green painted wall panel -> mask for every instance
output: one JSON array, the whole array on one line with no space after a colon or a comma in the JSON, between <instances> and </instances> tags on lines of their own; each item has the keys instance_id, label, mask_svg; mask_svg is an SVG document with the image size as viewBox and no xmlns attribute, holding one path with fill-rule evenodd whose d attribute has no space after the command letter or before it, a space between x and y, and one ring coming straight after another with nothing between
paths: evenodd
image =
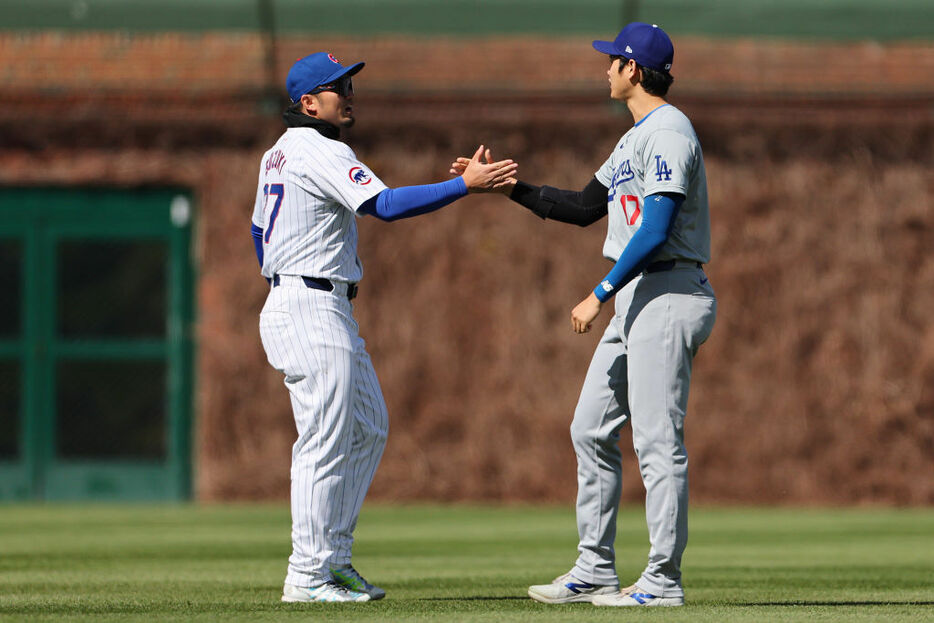
<instances>
[{"instance_id":1,"label":"green painted wall panel","mask_svg":"<svg viewBox=\"0 0 934 623\"><path fill-rule=\"evenodd\" d=\"M928 0L785 0L643 0L627 3L623 0L468 0L441 3L436 0L272 0L277 30L289 33L335 33L366 36L382 33L411 33L423 35L475 35L541 33L559 35L612 33L627 16L661 24L672 33L723 36L759 36L881 40L934 38L934 4ZM259 30L261 0L5 0L0 3L0 29L39 29L165 31L180 30Z\"/></svg>"},{"instance_id":2,"label":"green painted wall panel","mask_svg":"<svg viewBox=\"0 0 934 623\"><path fill-rule=\"evenodd\" d=\"M17 500L30 499L33 495L32 476L28 468L21 463L4 462L0 462L0 501Z\"/></svg>"},{"instance_id":3,"label":"green painted wall panel","mask_svg":"<svg viewBox=\"0 0 934 623\"><path fill-rule=\"evenodd\" d=\"M0 499L187 499L191 492L191 406L192 378L193 266L191 258L191 205L186 193L177 189L50 189L0 188L0 238L18 240L22 249L22 335L6 336L0 343L0 358L17 363L21 369L20 450L13 459L0 462ZM164 330L157 336L118 333L105 336L60 333L59 288L79 283L96 284L81 268L65 285L58 280L56 254L64 244L80 253L83 244L99 249L105 240L108 248L143 248L155 241L167 250L152 265L158 273L164 263L166 278L158 288L165 288ZM165 391L155 390L156 397L141 404L148 411L161 414L152 420L156 437L141 434L108 404L117 390L132 392L132 383L113 381L117 385L96 384L102 374L93 370L111 370L116 377L135 368L165 375ZM136 444L106 444L97 435L109 434L83 425L83 419L58 420L82 408L89 415L109 413L115 429L132 432ZM90 435L92 454L105 450L114 457L106 460L65 460L65 455L87 455L75 441L79 435ZM123 276L134 280L140 271L117 272L120 280L113 282L115 296L125 293ZM59 390L58 374L65 370L73 380L69 394ZM156 461L126 451L130 447L146 448L149 455L163 459ZM73 434L66 439L58 439L60 421L71 427ZM83 298L91 315L100 303L96 298ZM157 439L155 444L141 444L140 439ZM115 263L109 269L137 265Z\"/></svg>"},{"instance_id":4,"label":"green painted wall panel","mask_svg":"<svg viewBox=\"0 0 934 623\"><path fill-rule=\"evenodd\" d=\"M166 478L166 466L160 463L126 462L60 462L49 466L45 495L45 499L63 501L85 500L106 501L132 501L184 499L183 489L170 478Z\"/></svg>"}]
</instances>

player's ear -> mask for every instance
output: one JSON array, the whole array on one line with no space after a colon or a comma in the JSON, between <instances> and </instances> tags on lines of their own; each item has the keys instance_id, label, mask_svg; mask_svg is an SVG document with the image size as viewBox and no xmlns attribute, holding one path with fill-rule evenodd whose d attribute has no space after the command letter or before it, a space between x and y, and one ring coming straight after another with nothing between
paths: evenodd
<instances>
[{"instance_id":1,"label":"player's ear","mask_svg":"<svg viewBox=\"0 0 934 623\"><path fill-rule=\"evenodd\" d=\"M304 113L312 116L316 116L318 111L318 104L317 100L313 95L309 94L303 94L300 100L302 104L302 108Z\"/></svg>"},{"instance_id":2,"label":"player's ear","mask_svg":"<svg viewBox=\"0 0 934 623\"><path fill-rule=\"evenodd\" d=\"M642 80L642 72L640 66L636 63L632 61L631 68L632 73L630 81L634 84L641 84Z\"/></svg>"}]
</instances>

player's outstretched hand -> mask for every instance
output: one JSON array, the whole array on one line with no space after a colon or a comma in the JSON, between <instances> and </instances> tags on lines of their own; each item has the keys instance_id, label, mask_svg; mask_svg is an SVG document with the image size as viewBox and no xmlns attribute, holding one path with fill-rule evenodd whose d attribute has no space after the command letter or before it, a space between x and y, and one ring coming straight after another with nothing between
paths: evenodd
<instances>
[{"instance_id":1,"label":"player's outstretched hand","mask_svg":"<svg viewBox=\"0 0 934 623\"><path fill-rule=\"evenodd\" d=\"M592 328L592 323L599 314L603 305L592 291L589 296L579 303L571 312L571 321L574 332L580 334L588 332Z\"/></svg>"},{"instance_id":2,"label":"player's outstretched hand","mask_svg":"<svg viewBox=\"0 0 934 623\"><path fill-rule=\"evenodd\" d=\"M451 163L450 174L457 176L462 175L471 159L461 156ZM491 151L489 148L485 148L484 157L487 164L491 164L493 161Z\"/></svg>"},{"instance_id":3,"label":"player's outstretched hand","mask_svg":"<svg viewBox=\"0 0 934 623\"><path fill-rule=\"evenodd\" d=\"M500 192L509 195L517 180L516 176L518 165L512 160L493 161L490 149L485 149L481 144L471 159L460 157L451 165L450 173L462 176L469 192ZM485 158L485 163L480 160L482 154Z\"/></svg>"}]
</instances>

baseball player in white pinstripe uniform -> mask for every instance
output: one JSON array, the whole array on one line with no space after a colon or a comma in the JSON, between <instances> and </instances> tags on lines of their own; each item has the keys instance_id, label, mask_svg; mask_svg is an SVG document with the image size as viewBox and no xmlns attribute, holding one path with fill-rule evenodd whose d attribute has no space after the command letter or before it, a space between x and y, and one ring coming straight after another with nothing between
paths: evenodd
<instances>
[{"instance_id":1,"label":"baseball player in white pinstripe uniform","mask_svg":"<svg viewBox=\"0 0 934 623\"><path fill-rule=\"evenodd\" d=\"M389 421L380 386L351 311L363 270L357 254L356 218L367 214L389 221L431 212L471 192L487 192L511 180L517 166L510 161L480 163L481 146L463 175L443 183L390 189L339 140L341 128L354 124L352 76L364 66L363 62L344 67L332 55L321 52L299 59L290 70L286 87L293 103L284 115L288 129L262 158L251 228L262 274L272 286L260 316L260 334L270 364L285 375L298 435L292 451L291 481L292 549L281 600L335 602L378 600L386 593L368 582L350 565L353 533L361 506L384 449Z\"/></svg>"},{"instance_id":2,"label":"baseball player in white pinstripe uniform","mask_svg":"<svg viewBox=\"0 0 934 623\"><path fill-rule=\"evenodd\" d=\"M613 269L571 313L572 330L587 333L606 302L615 295L615 312L593 355L570 428L578 464L577 520L579 536L578 557L572 569L549 584L529 586L528 596L545 603L589 602L602 606L678 606L684 603L680 561L687 541L687 455L684 443L684 427L693 356L712 331L716 313L716 298L702 267L710 258L710 228L704 163L699 141L687 116L663 100L673 80L670 73L674 50L668 35L655 25L631 23L612 41L594 41L594 48L610 56L608 75L611 98L625 102L636 121L582 192L519 183L503 189L513 199L542 217L585 226L609 215L603 255L614 263ZM621 488L621 456L618 431L629 421L646 493L646 512L651 548L645 570L634 584L620 591L615 565L616 520ZM462 171L468 160L456 161L451 172Z\"/></svg>"}]
</instances>

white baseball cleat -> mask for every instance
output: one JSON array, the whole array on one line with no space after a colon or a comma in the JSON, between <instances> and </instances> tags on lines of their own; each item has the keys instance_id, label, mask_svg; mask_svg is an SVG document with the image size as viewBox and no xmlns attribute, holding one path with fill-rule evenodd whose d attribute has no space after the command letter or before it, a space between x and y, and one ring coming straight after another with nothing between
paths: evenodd
<instances>
[{"instance_id":1,"label":"white baseball cleat","mask_svg":"<svg viewBox=\"0 0 934 623\"><path fill-rule=\"evenodd\" d=\"M284 583L282 601L287 602L363 602L371 599L368 594L351 590L332 581L315 587L301 587Z\"/></svg>"},{"instance_id":2,"label":"white baseball cleat","mask_svg":"<svg viewBox=\"0 0 934 623\"><path fill-rule=\"evenodd\" d=\"M654 607L659 606L663 607L684 606L684 596L674 597L662 597L651 594L636 585L632 585L613 594L607 594L596 596L590 601L596 606L637 607Z\"/></svg>"},{"instance_id":3,"label":"white baseball cleat","mask_svg":"<svg viewBox=\"0 0 934 623\"><path fill-rule=\"evenodd\" d=\"M334 582L352 591L368 594L371 600L376 600L384 598L387 593L381 588L373 585L367 582L352 566L349 565L344 567L332 568L331 572Z\"/></svg>"},{"instance_id":4,"label":"white baseball cleat","mask_svg":"<svg viewBox=\"0 0 934 623\"><path fill-rule=\"evenodd\" d=\"M618 592L618 585L596 585L576 579L570 572L556 578L551 584L529 586L528 596L539 602L550 604L556 604L582 602L591 602L594 596L611 594Z\"/></svg>"}]
</instances>

